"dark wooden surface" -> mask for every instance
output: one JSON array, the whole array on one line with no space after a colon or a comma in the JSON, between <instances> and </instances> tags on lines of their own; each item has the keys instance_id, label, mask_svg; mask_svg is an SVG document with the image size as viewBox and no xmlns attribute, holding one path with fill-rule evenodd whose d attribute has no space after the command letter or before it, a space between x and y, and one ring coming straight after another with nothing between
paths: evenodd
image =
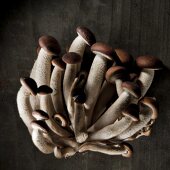
<instances>
[{"instance_id":1,"label":"dark wooden surface","mask_svg":"<svg viewBox=\"0 0 170 170\"><path fill-rule=\"evenodd\" d=\"M28 1L14 1L10 3L1 4L0 21L0 169L3 170L67 170L144 170L166 170L170 169L170 90L170 72L168 68L170 65L170 0L72 0L42 0ZM134 149L133 157L129 159L117 156L110 156L94 153L78 155L68 159L58 160L52 155L44 155L37 150L32 143L31 139L25 126L19 117L16 105L16 94L20 86L19 79L22 76L28 76L31 68L36 57L36 49L38 37L44 34L48 34L56 37L59 41L62 47L63 53L67 45L69 45L76 35L75 28L79 25L84 25L90 28L96 35L98 41L103 41L109 43L114 47L119 47L124 48L135 57L139 55L151 54L160 58L165 64L167 68L157 74L151 89L148 95L156 97L160 104L160 112L158 120L154 126L151 137L147 138L142 138L131 143Z\"/></svg>"}]
</instances>

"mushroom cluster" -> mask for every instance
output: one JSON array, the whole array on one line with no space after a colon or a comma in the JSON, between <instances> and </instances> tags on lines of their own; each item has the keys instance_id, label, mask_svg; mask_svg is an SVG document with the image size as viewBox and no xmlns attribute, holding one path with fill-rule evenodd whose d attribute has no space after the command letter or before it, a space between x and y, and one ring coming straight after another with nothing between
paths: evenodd
<instances>
[{"instance_id":1,"label":"mushroom cluster","mask_svg":"<svg viewBox=\"0 0 170 170\"><path fill-rule=\"evenodd\" d=\"M88 151L98 152L111 155L121 155L129 158L132 154L132 147L127 142L138 138L142 136L150 136L152 126L158 115L158 105L155 97L146 97L145 95L150 87L154 77L155 71L163 68L163 64L158 58L151 56L140 56L135 59L122 49L114 49L108 44L101 42L97 42L93 33L86 27L79 26L76 30L78 35L74 40L65 54L61 57L60 55L61 49L57 40L50 36L43 36L39 38L39 46L37 52L38 56L31 71L30 76L19 79L22 85L17 94L17 103L19 114L21 118L27 127L32 138L34 145L42 152L46 154L54 153L56 158L64 158L72 156L77 153ZM90 53L94 54L94 58L90 65L90 69L86 69L86 62L85 51L90 48Z\"/></svg>"}]
</instances>

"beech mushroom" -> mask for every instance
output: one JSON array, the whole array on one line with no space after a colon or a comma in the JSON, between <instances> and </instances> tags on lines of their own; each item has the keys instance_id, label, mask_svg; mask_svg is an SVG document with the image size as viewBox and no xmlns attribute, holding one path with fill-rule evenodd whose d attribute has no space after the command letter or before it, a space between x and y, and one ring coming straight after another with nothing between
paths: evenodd
<instances>
[{"instance_id":1,"label":"beech mushroom","mask_svg":"<svg viewBox=\"0 0 170 170\"><path fill-rule=\"evenodd\" d=\"M88 151L98 152L110 155L121 155L125 157L131 157L132 153L132 152L131 148L127 145L126 144L112 145L106 145L100 144L96 142L88 142L84 143L84 144L80 146L79 151L79 152L83 152Z\"/></svg>"},{"instance_id":2,"label":"beech mushroom","mask_svg":"<svg viewBox=\"0 0 170 170\"><path fill-rule=\"evenodd\" d=\"M80 63L82 59L80 55L74 52L68 52L70 53L66 53L62 58L63 61L67 64L66 66L65 75L64 73L63 87L63 91L66 104L67 106L68 98L72 84L75 78L76 77L79 70L79 68L77 67L79 67L78 63Z\"/></svg>"},{"instance_id":3,"label":"beech mushroom","mask_svg":"<svg viewBox=\"0 0 170 170\"><path fill-rule=\"evenodd\" d=\"M79 98L78 95L75 101L74 99L74 108L75 106L74 113L74 129L76 141L79 143L82 143L87 139L88 135L86 132L87 128L86 130L85 119L85 112L84 103L86 99L86 98L85 94L80 94Z\"/></svg>"},{"instance_id":4,"label":"beech mushroom","mask_svg":"<svg viewBox=\"0 0 170 170\"><path fill-rule=\"evenodd\" d=\"M65 62L67 63L63 83L64 95L65 100L67 103L67 100L71 86L77 74L80 70L81 63L83 55L86 45L88 45L90 46L96 42L95 37L91 31L88 28L80 26L76 29L78 35L74 40L71 45L69 51L70 54L75 53L80 56L79 62L74 63L74 66L73 63Z\"/></svg>"},{"instance_id":5,"label":"beech mushroom","mask_svg":"<svg viewBox=\"0 0 170 170\"><path fill-rule=\"evenodd\" d=\"M21 118L28 128L30 131L31 129L30 123L34 120L34 118L31 113L32 113L32 110L29 98L31 94L32 95L36 95L37 91L37 85L35 81L33 79L29 78L21 78L20 81L22 85L22 86L18 92L17 97L17 103L19 114Z\"/></svg>"},{"instance_id":6,"label":"beech mushroom","mask_svg":"<svg viewBox=\"0 0 170 170\"><path fill-rule=\"evenodd\" d=\"M93 132L102 128L108 125L113 124L120 115L123 110L128 106L133 98L139 98L140 96L140 89L138 85L132 82L123 82L122 85L124 91L123 91L119 97L107 110L88 130L88 132Z\"/></svg>"},{"instance_id":7,"label":"beech mushroom","mask_svg":"<svg viewBox=\"0 0 170 170\"><path fill-rule=\"evenodd\" d=\"M40 121L33 121L32 120L31 125L33 129L32 134L32 140L36 147L42 152L46 154L49 154L53 152L55 146L49 134L48 133L49 130L46 124L44 123L46 122Z\"/></svg>"},{"instance_id":8,"label":"beech mushroom","mask_svg":"<svg viewBox=\"0 0 170 170\"><path fill-rule=\"evenodd\" d=\"M124 66L125 67L129 69L130 69L133 63L133 57L127 53L128 52L123 49L117 48L116 47L115 51L119 59L118 61L118 65Z\"/></svg>"},{"instance_id":9,"label":"beech mushroom","mask_svg":"<svg viewBox=\"0 0 170 170\"><path fill-rule=\"evenodd\" d=\"M49 118L46 122L50 129L55 133L60 136L69 136L71 135L68 131L64 129L58 124L54 121L53 116L55 112L55 110L54 110L51 97L49 93L52 92L52 88L50 91L50 88L47 86L42 86L44 87L40 89L42 90L37 90L39 91L41 96L40 105L40 109L48 113L49 117Z\"/></svg>"},{"instance_id":10,"label":"beech mushroom","mask_svg":"<svg viewBox=\"0 0 170 170\"><path fill-rule=\"evenodd\" d=\"M126 71L125 67L119 66L113 66L111 67L107 70L107 71L105 75L106 80L109 82L114 84L114 83L116 84L116 88L118 96L120 96L123 91L122 84L122 82L128 79L127 69Z\"/></svg>"},{"instance_id":11,"label":"beech mushroom","mask_svg":"<svg viewBox=\"0 0 170 170\"><path fill-rule=\"evenodd\" d=\"M117 95L116 92L115 84L112 84L106 81L105 80L100 91L96 104L94 108L92 120L92 123L95 123L105 110L109 104L115 100Z\"/></svg>"},{"instance_id":12,"label":"beech mushroom","mask_svg":"<svg viewBox=\"0 0 170 170\"><path fill-rule=\"evenodd\" d=\"M50 83L50 87L53 89L53 93L51 95L54 107L56 112L59 113L64 113L64 104L63 95L62 90L63 92L62 86L65 68L65 63L60 59L62 58L57 58L52 60L52 64L54 67L51 77Z\"/></svg>"},{"instance_id":13,"label":"beech mushroom","mask_svg":"<svg viewBox=\"0 0 170 170\"><path fill-rule=\"evenodd\" d=\"M39 44L41 48L38 55L36 67L35 79L37 83L38 86L45 85L50 85L51 66L51 62L52 58L53 55L57 55L61 52L60 47L56 39L50 36L43 36L39 38Z\"/></svg>"},{"instance_id":14,"label":"beech mushroom","mask_svg":"<svg viewBox=\"0 0 170 170\"><path fill-rule=\"evenodd\" d=\"M128 128L123 132L117 136L116 135L115 140L123 140L132 136L142 129L142 128L147 127L150 121L156 119L158 114L158 107L155 99L154 99L150 97L146 97L144 98L139 102L144 106L146 107L142 107L141 114L139 115L140 117L140 121L136 122L135 122Z\"/></svg>"},{"instance_id":15,"label":"beech mushroom","mask_svg":"<svg viewBox=\"0 0 170 170\"><path fill-rule=\"evenodd\" d=\"M85 87L85 92L87 96L87 99L84 105L85 105L86 112L86 116L87 128L91 123L92 119L93 111L95 105L100 91L104 78L107 68L107 64L108 60L116 60L116 56L114 51L113 48L108 45L104 43L95 43L91 48L92 52L96 55L91 66L90 70ZM91 95L92 94L94 95Z\"/></svg>"},{"instance_id":16,"label":"beech mushroom","mask_svg":"<svg viewBox=\"0 0 170 170\"><path fill-rule=\"evenodd\" d=\"M125 130L131 125L133 121L138 121L139 119L139 108L138 106L134 104L131 104L121 113L125 116L120 120L118 120L112 124L108 125L101 129L90 134L88 140L98 140L102 141L103 140L107 140L112 138L116 136Z\"/></svg>"},{"instance_id":17,"label":"beech mushroom","mask_svg":"<svg viewBox=\"0 0 170 170\"><path fill-rule=\"evenodd\" d=\"M54 150L54 156L59 159L63 158L67 158L73 156L76 152L73 148L69 147L59 148L60 147L55 147Z\"/></svg>"},{"instance_id":18,"label":"beech mushroom","mask_svg":"<svg viewBox=\"0 0 170 170\"><path fill-rule=\"evenodd\" d=\"M151 56L139 56L138 58L137 56L136 62L137 66L142 69L142 70L139 76L138 81L141 86L141 96L144 96L151 85L152 81L153 81L154 75L155 70L159 70L163 68L163 64L162 63L158 58Z\"/></svg>"},{"instance_id":19,"label":"beech mushroom","mask_svg":"<svg viewBox=\"0 0 170 170\"><path fill-rule=\"evenodd\" d=\"M41 110L36 110L32 112L33 117L37 120L48 120L49 118L48 114L45 112Z\"/></svg>"},{"instance_id":20,"label":"beech mushroom","mask_svg":"<svg viewBox=\"0 0 170 170\"><path fill-rule=\"evenodd\" d=\"M59 124L63 127L67 127L68 126L68 122L67 121L62 114L58 113L57 113L55 114L54 114L53 118L58 121L59 121Z\"/></svg>"}]
</instances>

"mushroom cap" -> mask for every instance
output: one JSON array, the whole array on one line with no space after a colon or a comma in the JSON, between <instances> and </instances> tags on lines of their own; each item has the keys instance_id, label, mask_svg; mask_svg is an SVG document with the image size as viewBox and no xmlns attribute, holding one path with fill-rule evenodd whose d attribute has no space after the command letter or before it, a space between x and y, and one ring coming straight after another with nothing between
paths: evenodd
<instances>
[{"instance_id":1,"label":"mushroom cap","mask_svg":"<svg viewBox=\"0 0 170 170\"><path fill-rule=\"evenodd\" d=\"M45 35L43 37L42 35L39 39L39 46L42 48L48 53L52 55L58 55L61 51L61 50L60 46L58 42L54 37Z\"/></svg>"},{"instance_id":2,"label":"mushroom cap","mask_svg":"<svg viewBox=\"0 0 170 170\"><path fill-rule=\"evenodd\" d=\"M33 129L37 129L45 133L47 133L49 130L49 128L45 122L41 120L35 120L37 121L33 121L31 122L31 126Z\"/></svg>"},{"instance_id":3,"label":"mushroom cap","mask_svg":"<svg viewBox=\"0 0 170 170\"><path fill-rule=\"evenodd\" d=\"M141 90L139 86L135 83L134 82L130 82L126 81L127 82L123 82L122 85L123 90L124 90L132 95L136 98L140 98L141 96Z\"/></svg>"},{"instance_id":4,"label":"mushroom cap","mask_svg":"<svg viewBox=\"0 0 170 170\"><path fill-rule=\"evenodd\" d=\"M49 118L49 117L47 113L41 110L36 110L32 112L33 117L37 119L35 120L48 120Z\"/></svg>"},{"instance_id":5,"label":"mushroom cap","mask_svg":"<svg viewBox=\"0 0 170 170\"><path fill-rule=\"evenodd\" d=\"M128 158L132 156L133 152L131 148L131 146L129 146L126 144L124 144L124 147L126 152L121 155Z\"/></svg>"},{"instance_id":6,"label":"mushroom cap","mask_svg":"<svg viewBox=\"0 0 170 170\"><path fill-rule=\"evenodd\" d=\"M60 58L54 58L52 61L52 65L55 67L56 66L63 70L65 70L66 66L65 62L62 62L64 61Z\"/></svg>"},{"instance_id":7,"label":"mushroom cap","mask_svg":"<svg viewBox=\"0 0 170 170\"><path fill-rule=\"evenodd\" d=\"M68 123L64 117L61 113L58 113L54 114L53 118L58 121L59 121L59 123L62 127L66 127L68 124Z\"/></svg>"},{"instance_id":8,"label":"mushroom cap","mask_svg":"<svg viewBox=\"0 0 170 170\"><path fill-rule=\"evenodd\" d=\"M118 61L117 55L116 54L113 48L105 43L100 42L96 42L98 43L93 44L91 48L91 51L96 54L103 55L101 56L105 57L110 60Z\"/></svg>"},{"instance_id":9,"label":"mushroom cap","mask_svg":"<svg viewBox=\"0 0 170 170\"><path fill-rule=\"evenodd\" d=\"M140 56L136 58L136 63L139 68L144 69L144 68L149 69L158 70L163 68L163 64L162 61L157 58L153 56L145 55L147 56Z\"/></svg>"},{"instance_id":10,"label":"mushroom cap","mask_svg":"<svg viewBox=\"0 0 170 170\"><path fill-rule=\"evenodd\" d=\"M124 79L122 80L127 79L128 75L127 74L127 69L126 71L125 67L119 66L113 66L111 67L107 70L107 71L105 75L106 80L110 83L114 83L116 80L117 79Z\"/></svg>"},{"instance_id":11,"label":"mushroom cap","mask_svg":"<svg viewBox=\"0 0 170 170\"><path fill-rule=\"evenodd\" d=\"M46 95L52 93L53 91L50 87L46 85L44 85L40 86L37 90L37 93L41 95Z\"/></svg>"},{"instance_id":12,"label":"mushroom cap","mask_svg":"<svg viewBox=\"0 0 170 170\"><path fill-rule=\"evenodd\" d=\"M133 122L134 121L139 121L139 106L136 104L132 104L134 103L131 104L124 110L122 112L123 115L131 118Z\"/></svg>"},{"instance_id":13,"label":"mushroom cap","mask_svg":"<svg viewBox=\"0 0 170 170\"><path fill-rule=\"evenodd\" d=\"M96 39L93 33L87 28L83 26L79 26L79 28L78 26L76 30L78 35L80 35L89 46L93 45L96 41Z\"/></svg>"},{"instance_id":14,"label":"mushroom cap","mask_svg":"<svg viewBox=\"0 0 170 170\"><path fill-rule=\"evenodd\" d=\"M33 95L35 96L37 93L37 85L35 81L31 78L27 77L23 77L25 78L20 78L20 81L23 87L29 92Z\"/></svg>"},{"instance_id":15,"label":"mushroom cap","mask_svg":"<svg viewBox=\"0 0 170 170\"><path fill-rule=\"evenodd\" d=\"M75 64L80 63L82 59L80 55L74 52L69 52L65 54L62 58L63 61L68 64Z\"/></svg>"},{"instance_id":16,"label":"mushroom cap","mask_svg":"<svg viewBox=\"0 0 170 170\"><path fill-rule=\"evenodd\" d=\"M122 49L117 48L116 50L115 48L115 51L117 55L120 60L122 65L128 67L132 65L133 61L133 60L132 56L127 53L128 52Z\"/></svg>"},{"instance_id":17,"label":"mushroom cap","mask_svg":"<svg viewBox=\"0 0 170 170\"><path fill-rule=\"evenodd\" d=\"M140 104L141 103L149 107L152 111L152 117L150 118L155 119L158 117L158 113L159 107L157 102L155 98L151 97L144 97L144 98L140 100Z\"/></svg>"}]
</instances>

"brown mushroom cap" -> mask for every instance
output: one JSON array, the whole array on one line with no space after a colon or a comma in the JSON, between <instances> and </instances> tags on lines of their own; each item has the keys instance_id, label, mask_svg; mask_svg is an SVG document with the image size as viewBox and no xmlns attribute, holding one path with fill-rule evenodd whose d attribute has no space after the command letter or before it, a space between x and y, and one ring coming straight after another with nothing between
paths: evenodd
<instances>
[{"instance_id":1,"label":"brown mushroom cap","mask_svg":"<svg viewBox=\"0 0 170 170\"><path fill-rule=\"evenodd\" d=\"M62 127L66 127L68 124L68 123L65 118L61 113L57 113L53 115L53 117Z\"/></svg>"},{"instance_id":2,"label":"brown mushroom cap","mask_svg":"<svg viewBox=\"0 0 170 170\"><path fill-rule=\"evenodd\" d=\"M132 56L128 54L125 50L117 48L116 50L115 48L115 51L117 55L120 60L122 65L128 67L132 65L133 61L133 60Z\"/></svg>"},{"instance_id":3,"label":"brown mushroom cap","mask_svg":"<svg viewBox=\"0 0 170 170\"><path fill-rule=\"evenodd\" d=\"M91 48L91 50L93 53L101 55L105 57L110 60L114 60L115 62L118 61L117 55L116 54L113 48L110 46L106 44L101 42L96 42L98 43L93 44Z\"/></svg>"},{"instance_id":4,"label":"brown mushroom cap","mask_svg":"<svg viewBox=\"0 0 170 170\"><path fill-rule=\"evenodd\" d=\"M119 66L114 66L110 67L107 71L105 75L106 80L111 83L113 83L117 80L115 79L123 79L123 80L127 79L128 75L127 74L127 69L126 71L125 67Z\"/></svg>"},{"instance_id":5,"label":"brown mushroom cap","mask_svg":"<svg viewBox=\"0 0 170 170\"><path fill-rule=\"evenodd\" d=\"M64 61L60 58L56 58L52 60L52 65L55 67L56 66L62 69L63 70L65 70L66 66L65 62L62 62Z\"/></svg>"},{"instance_id":6,"label":"brown mushroom cap","mask_svg":"<svg viewBox=\"0 0 170 170\"><path fill-rule=\"evenodd\" d=\"M127 82L123 82L122 85L123 90L127 91L129 93L135 97L136 98L140 98L141 96L141 90L139 86L135 83L134 82L130 82L126 81Z\"/></svg>"},{"instance_id":7,"label":"brown mushroom cap","mask_svg":"<svg viewBox=\"0 0 170 170\"><path fill-rule=\"evenodd\" d=\"M88 28L82 26L78 26L80 27L77 27L76 32L77 30L78 35L80 35L86 42L89 46L93 45L96 41L96 39L94 35Z\"/></svg>"},{"instance_id":8,"label":"brown mushroom cap","mask_svg":"<svg viewBox=\"0 0 170 170\"><path fill-rule=\"evenodd\" d=\"M124 144L124 147L126 152L121 155L128 158L132 156L133 152L132 147L128 144Z\"/></svg>"},{"instance_id":9,"label":"brown mushroom cap","mask_svg":"<svg viewBox=\"0 0 170 170\"><path fill-rule=\"evenodd\" d=\"M44 85L40 86L37 90L37 93L41 95L46 95L52 93L53 91L50 87L46 85Z\"/></svg>"},{"instance_id":10,"label":"brown mushroom cap","mask_svg":"<svg viewBox=\"0 0 170 170\"><path fill-rule=\"evenodd\" d=\"M25 78L20 78L20 81L23 87L29 92L33 95L35 96L37 93L37 85L35 81L31 78L27 77L23 77Z\"/></svg>"},{"instance_id":11,"label":"brown mushroom cap","mask_svg":"<svg viewBox=\"0 0 170 170\"><path fill-rule=\"evenodd\" d=\"M81 56L78 54L74 52L68 52L70 53L66 53L62 58L63 61L68 64L76 64L81 62Z\"/></svg>"},{"instance_id":12,"label":"brown mushroom cap","mask_svg":"<svg viewBox=\"0 0 170 170\"><path fill-rule=\"evenodd\" d=\"M134 121L139 121L139 106L135 104L130 104L126 109L122 111L122 113L123 115L131 118L133 122Z\"/></svg>"},{"instance_id":13,"label":"brown mushroom cap","mask_svg":"<svg viewBox=\"0 0 170 170\"><path fill-rule=\"evenodd\" d=\"M150 118L155 119L156 119L158 115L158 113L159 107L157 102L155 98L151 97L144 97L144 98L140 100L140 104L141 103L149 107L152 111L152 117Z\"/></svg>"},{"instance_id":14,"label":"brown mushroom cap","mask_svg":"<svg viewBox=\"0 0 170 170\"><path fill-rule=\"evenodd\" d=\"M33 121L31 122L31 126L33 129L37 129L43 132L47 133L49 130L49 128L45 122L41 120L35 120L37 121Z\"/></svg>"},{"instance_id":15,"label":"brown mushroom cap","mask_svg":"<svg viewBox=\"0 0 170 170\"><path fill-rule=\"evenodd\" d=\"M33 117L37 119L35 120L48 120L49 118L49 117L47 113L41 110L36 110L32 112Z\"/></svg>"},{"instance_id":16,"label":"brown mushroom cap","mask_svg":"<svg viewBox=\"0 0 170 170\"><path fill-rule=\"evenodd\" d=\"M58 55L61 51L60 46L58 42L55 38L51 36L48 36L44 35L46 36L41 36L39 39L39 46L42 48L48 53L52 55Z\"/></svg>"},{"instance_id":17,"label":"brown mushroom cap","mask_svg":"<svg viewBox=\"0 0 170 170\"><path fill-rule=\"evenodd\" d=\"M141 56L137 57L136 62L137 66L142 69L144 68L149 69L158 70L163 68L163 63L157 58L153 56L145 55L147 56Z\"/></svg>"}]
</instances>

